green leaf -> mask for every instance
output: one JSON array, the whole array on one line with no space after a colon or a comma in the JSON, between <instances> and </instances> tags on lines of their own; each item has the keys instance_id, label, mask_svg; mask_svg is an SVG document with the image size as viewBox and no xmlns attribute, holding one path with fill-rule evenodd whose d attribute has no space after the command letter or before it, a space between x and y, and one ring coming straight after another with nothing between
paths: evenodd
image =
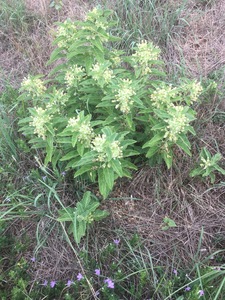
<instances>
[{"instance_id":1,"label":"green leaf","mask_svg":"<svg viewBox=\"0 0 225 300\"><path fill-rule=\"evenodd\" d=\"M123 176L123 172L122 167L120 161L116 159L112 159L110 162L111 167L113 168L114 172L118 174L119 177L122 177Z\"/></svg>"},{"instance_id":2,"label":"green leaf","mask_svg":"<svg viewBox=\"0 0 225 300\"><path fill-rule=\"evenodd\" d=\"M133 163L128 160L124 159L122 159L121 162L122 168L127 168L135 170L137 170L137 168Z\"/></svg>"},{"instance_id":3,"label":"green leaf","mask_svg":"<svg viewBox=\"0 0 225 300\"><path fill-rule=\"evenodd\" d=\"M171 151L169 152L164 152L163 151L162 156L166 164L168 169L170 169L172 165L173 157L172 158L172 153Z\"/></svg>"},{"instance_id":4,"label":"green leaf","mask_svg":"<svg viewBox=\"0 0 225 300\"><path fill-rule=\"evenodd\" d=\"M56 60L64 56L62 55L61 51L63 50L61 48L57 48L55 49L54 49L52 53L48 62L47 61L47 65L49 65Z\"/></svg>"},{"instance_id":5,"label":"green leaf","mask_svg":"<svg viewBox=\"0 0 225 300\"><path fill-rule=\"evenodd\" d=\"M140 155L140 152L135 150L125 150L123 153L123 157L128 157L133 156Z\"/></svg>"},{"instance_id":6,"label":"green leaf","mask_svg":"<svg viewBox=\"0 0 225 300\"><path fill-rule=\"evenodd\" d=\"M110 215L110 213L104 210L96 210L93 214L93 216L92 214L94 220L97 221L101 220Z\"/></svg>"},{"instance_id":7,"label":"green leaf","mask_svg":"<svg viewBox=\"0 0 225 300\"><path fill-rule=\"evenodd\" d=\"M83 144L79 142L77 145L77 151L81 157L82 155L83 157L84 150L85 148Z\"/></svg>"},{"instance_id":8,"label":"green leaf","mask_svg":"<svg viewBox=\"0 0 225 300\"><path fill-rule=\"evenodd\" d=\"M73 208L67 207L69 208L59 210L58 212L59 214L59 218L58 216L57 221L64 222L69 221L73 221L73 214L75 209Z\"/></svg>"},{"instance_id":9,"label":"green leaf","mask_svg":"<svg viewBox=\"0 0 225 300\"><path fill-rule=\"evenodd\" d=\"M75 178L84 174L90 171L91 171L92 167L92 165L87 165L82 167L77 171L75 172L74 177Z\"/></svg>"},{"instance_id":10,"label":"green leaf","mask_svg":"<svg viewBox=\"0 0 225 300\"><path fill-rule=\"evenodd\" d=\"M104 63L104 53L98 49L98 48L94 46L93 49L93 51L94 55L99 63Z\"/></svg>"},{"instance_id":11,"label":"green leaf","mask_svg":"<svg viewBox=\"0 0 225 300\"><path fill-rule=\"evenodd\" d=\"M189 175L192 177L194 177L202 174L202 168L200 167L193 169L190 173Z\"/></svg>"},{"instance_id":12,"label":"green leaf","mask_svg":"<svg viewBox=\"0 0 225 300\"><path fill-rule=\"evenodd\" d=\"M129 114L125 116L125 119L128 126L130 130L134 131L135 129L135 128L132 116L133 115Z\"/></svg>"},{"instance_id":13,"label":"green leaf","mask_svg":"<svg viewBox=\"0 0 225 300\"><path fill-rule=\"evenodd\" d=\"M80 203L82 206L86 208L87 206L88 208L88 205L91 201L91 193L90 191L86 191L83 196L82 199L78 204Z\"/></svg>"},{"instance_id":14,"label":"green leaf","mask_svg":"<svg viewBox=\"0 0 225 300\"><path fill-rule=\"evenodd\" d=\"M71 140L72 144L72 147L75 147L76 143L77 143L78 133L74 133L72 136L72 142Z\"/></svg>"},{"instance_id":15,"label":"green leaf","mask_svg":"<svg viewBox=\"0 0 225 300\"><path fill-rule=\"evenodd\" d=\"M214 173L210 173L212 174L209 174L211 181L212 185L215 181L215 177L216 178Z\"/></svg>"},{"instance_id":16,"label":"green leaf","mask_svg":"<svg viewBox=\"0 0 225 300\"><path fill-rule=\"evenodd\" d=\"M93 151L91 151L84 154L84 156L73 166L79 167L77 166L82 166L84 165L93 163L93 161L95 157L95 152Z\"/></svg>"},{"instance_id":17,"label":"green leaf","mask_svg":"<svg viewBox=\"0 0 225 300\"><path fill-rule=\"evenodd\" d=\"M98 180L99 190L104 199L106 199L110 191L109 187L107 186L103 170L101 167L98 171Z\"/></svg>"},{"instance_id":18,"label":"green leaf","mask_svg":"<svg viewBox=\"0 0 225 300\"><path fill-rule=\"evenodd\" d=\"M184 135L179 135L179 137L177 141L176 140L176 145L178 145L183 151L184 149L184 152L190 156L192 156L192 155L189 149L191 148L190 142L189 142L188 138Z\"/></svg>"},{"instance_id":19,"label":"green leaf","mask_svg":"<svg viewBox=\"0 0 225 300\"><path fill-rule=\"evenodd\" d=\"M167 217L166 216L163 220L163 221L165 225L166 226L162 226L162 230L166 230L172 227L177 227L176 223L174 222L175 221Z\"/></svg>"},{"instance_id":20,"label":"green leaf","mask_svg":"<svg viewBox=\"0 0 225 300\"><path fill-rule=\"evenodd\" d=\"M85 60L85 65L86 71L88 74L92 66L93 62L93 60L91 56L87 56Z\"/></svg>"},{"instance_id":21,"label":"green leaf","mask_svg":"<svg viewBox=\"0 0 225 300\"><path fill-rule=\"evenodd\" d=\"M50 162L51 162L52 157L53 153L53 137L50 133L48 136L47 134L46 143L47 141L46 150L46 154L47 152L44 163L46 165Z\"/></svg>"},{"instance_id":22,"label":"green leaf","mask_svg":"<svg viewBox=\"0 0 225 300\"><path fill-rule=\"evenodd\" d=\"M217 165L215 165L214 168L219 172L224 175L225 175L225 170L220 167Z\"/></svg>"},{"instance_id":23,"label":"green leaf","mask_svg":"<svg viewBox=\"0 0 225 300\"><path fill-rule=\"evenodd\" d=\"M167 119L171 117L168 113L162 110L158 109L154 109L154 113L160 118L163 119L161 120Z\"/></svg>"},{"instance_id":24,"label":"green leaf","mask_svg":"<svg viewBox=\"0 0 225 300\"><path fill-rule=\"evenodd\" d=\"M112 189L114 185L114 172L112 168L104 168L103 171L103 175L105 178L106 183L109 189L112 190Z\"/></svg>"},{"instance_id":25,"label":"green leaf","mask_svg":"<svg viewBox=\"0 0 225 300\"><path fill-rule=\"evenodd\" d=\"M155 155L159 150L159 146L153 146L155 147L151 147L146 154L146 157L149 158Z\"/></svg>"},{"instance_id":26,"label":"green leaf","mask_svg":"<svg viewBox=\"0 0 225 300\"><path fill-rule=\"evenodd\" d=\"M52 162L53 169L57 168L56 167L56 165L60 159L60 158L62 154L58 149L55 149L53 154L51 162Z\"/></svg>"},{"instance_id":27,"label":"green leaf","mask_svg":"<svg viewBox=\"0 0 225 300\"><path fill-rule=\"evenodd\" d=\"M93 40L91 40L91 42L100 52L104 53L104 48L101 41L99 37L97 37Z\"/></svg>"},{"instance_id":28,"label":"green leaf","mask_svg":"<svg viewBox=\"0 0 225 300\"><path fill-rule=\"evenodd\" d=\"M165 133L161 133L157 134L149 141L145 143L142 147L143 148L149 147L153 147L157 145L160 145L158 144L162 141L164 134Z\"/></svg>"},{"instance_id":29,"label":"green leaf","mask_svg":"<svg viewBox=\"0 0 225 300\"><path fill-rule=\"evenodd\" d=\"M60 159L60 161L64 161L74 159L72 158L78 157L78 155L77 150L73 150L69 152Z\"/></svg>"}]
</instances>

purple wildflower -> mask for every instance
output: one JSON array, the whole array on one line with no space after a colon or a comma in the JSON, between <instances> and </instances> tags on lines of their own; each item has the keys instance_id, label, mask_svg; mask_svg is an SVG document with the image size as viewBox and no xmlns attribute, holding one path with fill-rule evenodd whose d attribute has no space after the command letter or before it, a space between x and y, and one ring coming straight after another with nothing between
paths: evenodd
<instances>
[{"instance_id":1,"label":"purple wildflower","mask_svg":"<svg viewBox=\"0 0 225 300\"><path fill-rule=\"evenodd\" d=\"M100 276L100 269L95 269L95 274L98 276Z\"/></svg>"},{"instance_id":2,"label":"purple wildflower","mask_svg":"<svg viewBox=\"0 0 225 300\"><path fill-rule=\"evenodd\" d=\"M37 261L36 260L35 257L32 257L30 260L33 262Z\"/></svg>"},{"instance_id":3,"label":"purple wildflower","mask_svg":"<svg viewBox=\"0 0 225 300\"><path fill-rule=\"evenodd\" d=\"M78 273L77 278L78 282L79 281L84 278L82 274L80 273Z\"/></svg>"},{"instance_id":4,"label":"purple wildflower","mask_svg":"<svg viewBox=\"0 0 225 300\"><path fill-rule=\"evenodd\" d=\"M68 280L66 284L67 287L70 287L74 282L70 280Z\"/></svg>"},{"instance_id":5,"label":"purple wildflower","mask_svg":"<svg viewBox=\"0 0 225 300\"><path fill-rule=\"evenodd\" d=\"M46 181L47 176L44 176L42 177L43 181Z\"/></svg>"},{"instance_id":6,"label":"purple wildflower","mask_svg":"<svg viewBox=\"0 0 225 300\"><path fill-rule=\"evenodd\" d=\"M175 275L176 277L178 274L178 273L176 269L174 269L173 272Z\"/></svg>"},{"instance_id":7,"label":"purple wildflower","mask_svg":"<svg viewBox=\"0 0 225 300\"><path fill-rule=\"evenodd\" d=\"M191 287L187 286L185 289L185 291L190 291L191 289Z\"/></svg>"},{"instance_id":8,"label":"purple wildflower","mask_svg":"<svg viewBox=\"0 0 225 300\"><path fill-rule=\"evenodd\" d=\"M199 292L199 296L203 296L204 294L204 290L200 290Z\"/></svg>"},{"instance_id":9,"label":"purple wildflower","mask_svg":"<svg viewBox=\"0 0 225 300\"><path fill-rule=\"evenodd\" d=\"M50 287L53 288L54 288L55 284L56 286L56 280L55 282L54 280L50 282Z\"/></svg>"},{"instance_id":10,"label":"purple wildflower","mask_svg":"<svg viewBox=\"0 0 225 300\"><path fill-rule=\"evenodd\" d=\"M64 170L61 174L64 178L66 174L66 173Z\"/></svg>"},{"instance_id":11,"label":"purple wildflower","mask_svg":"<svg viewBox=\"0 0 225 300\"><path fill-rule=\"evenodd\" d=\"M48 281L46 280L45 279L43 284L41 285L46 286L48 285Z\"/></svg>"},{"instance_id":12,"label":"purple wildflower","mask_svg":"<svg viewBox=\"0 0 225 300\"><path fill-rule=\"evenodd\" d=\"M110 278L106 278L108 279L104 280L105 283L107 283L107 287L113 289L114 287L114 283Z\"/></svg>"},{"instance_id":13,"label":"purple wildflower","mask_svg":"<svg viewBox=\"0 0 225 300\"><path fill-rule=\"evenodd\" d=\"M120 239L115 239L113 240L114 244L118 245L120 243Z\"/></svg>"}]
</instances>

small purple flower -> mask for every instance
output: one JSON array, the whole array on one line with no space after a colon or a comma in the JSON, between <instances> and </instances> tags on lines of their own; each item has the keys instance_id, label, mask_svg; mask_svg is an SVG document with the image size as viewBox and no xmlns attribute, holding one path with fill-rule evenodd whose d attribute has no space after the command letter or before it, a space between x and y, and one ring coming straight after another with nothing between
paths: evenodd
<instances>
[{"instance_id":1,"label":"small purple flower","mask_svg":"<svg viewBox=\"0 0 225 300\"><path fill-rule=\"evenodd\" d=\"M185 291L190 291L191 289L191 287L187 286L185 289Z\"/></svg>"},{"instance_id":2,"label":"small purple flower","mask_svg":"<svg viewBox=\"0 0 225 300\"><path fill-rule=\"evenodd\" d=\"M42 177L43 181L46 181L47 176L44 176Z\"/></svg>"},{"instance_id":3,"label":"small purple flower","mask_svg":"<svg viewBox=\"0 0 225 300\"><path fill-rule=\"evenodd\" d=\"M54 280L50 282L50 287L53 288L54 288L55 284L56 286L56 280L55 282Z\"/></svg>"},{"instance_id":4,"label":"small purple flower","mask_svg":"<svg viewBox=\"0 0 225 300\"><path fill-rule=\"evenodd\" d=\"M74 282L70 280L68 280L66 284L67 287L70 287Z\"/></svg>"},{"instance_id":5,"label":"small purple flower","mask_svg":"<svg viewBox=\"0 0 225 300\"><path fill-rule=\"evenodd\" d=\"M176 269L174 269L173 272L175 275L176 277L178 274L178 273Z\"/></svg>"},{"instance_id":6,"label":"small purple flower","mask_svg":"<svg viewBox=\"0 0 225 300\"><path fill-rule=\"evenodd\" d=\"M199 296L203 296L204 294L204 290L200 290L199 292Z\"/></svg>"},{"instance_id":7,"label":"small purple flower","mask_svg":"<svg viewBox=\"0 0 225 300\"><path fill-rule=\"evenodd\" d=\"M37 261L36 260L35 257L32 257L30 260L33 262Z\"/></svg>"},{"instance_id":8,"label":"small purple flower","mask_svg":"<svg viewBox=\"0 0 225 300\"><path fill-rule=\"evenodd\" d=\"M100 276L100 269L95 269L95 274L98 276Z\"/></svg>"},{"instance_id":9,"label":"small purple flower","mask_svg":"<svg viewBox=\"0 0 225 300\"><path fill-rule=\"evenodd\" d=\"M78 282L79 281L84 278L82 274L80 273L78 273L77 278Z\"/></svg>"},{"instance_id":10,"label":"small purple flower","mask_svg":"<svg viewBox=\"0 0 225 300\"><path fill-rule=\"evenodd\" d=\"M113 289L114 287L114 283L110 278L106 278L108 279L104 280L105 283L107 283L107 287Z\"/></svg>"},{"instance_id":11,"label":"small purple flower","mask_svg":"<svg viewBox=\"0 0 225 300\"><path fill-rule=\"evenodd\" d=\"M46 287L48 285L48 281L46 280L44 280L44 283L42 285Z\"/></svg>"},{"instance_id":12,"label":"small purple flower","mask_svg":"<svg viewBox=\"0 0 225 300\"><path fill-rule=\"evenodd\" d=\"M64 178L66 174L66 173L64 170L61 174Z\"/></svg>"},{"instance_id":13,"label":"small purple flower","mask_svg":"<svg viewBox=\"0 0 225 300\"><path fill-rule=\"evenodd\" d=\"M113 241L115 245L118 245L120 243L120 239L114 239Z\"/></svg>"}]
</instances>

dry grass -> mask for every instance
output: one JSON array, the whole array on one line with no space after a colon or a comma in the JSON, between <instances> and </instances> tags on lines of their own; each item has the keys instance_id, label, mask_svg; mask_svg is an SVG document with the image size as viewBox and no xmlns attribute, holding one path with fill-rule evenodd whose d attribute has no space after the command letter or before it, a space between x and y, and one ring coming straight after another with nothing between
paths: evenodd
<instances>
[{"instance_id":1,"label":"dry grass","mask_svg":"<svg viewBox=\"0 0 225 300\"><path fill-rule=\"evenodd\" d=\"M183 13L188 16L188 24L182 35L176 35L173 39L171 45L173 45L170 52L173 58L175 63L179 64L180 59L185 64L192 77L206 76L211 72L225 64L225 2L222 0L218 0L213 2L211 6L206 6L196 5L196 1L190 1L190 5L188 10Z\"/></svg>"},{"instance_id":2,"label":"dry grass","mask_svg":"<svg viewBox=\"0 0 225 300\"><path fill-rule=\"evenodd\" d=\"M23 78L28 74L43 74L48 73L49 69L46 65L47 62L53 49L52 45L53 35L55 28L54 22L59 21L63 21L68 18L74 19L83 19L86 13L91 7L83 1L76 1L68 0L63 2L64 4L60 11L49 7L49 1L45 0L40 0L36 1L26 0L25 2L26 6L28 23L21 27L17 32L13 31L5 32L0 27L0 64L1 68L0 91L4 89L6 82L10 82L14 87L18 87Z\"/></svg>"},{"instance_id":3,"label":"dry grass","mask_svg":"<svg viewBox=\"0 0 225 300\"><path fill-rule=\"evenodd\" d=\"M152 255L160 260L160 264L171 265L174 259L174 252L178 260L184 265L189 266L197 259L203 258L214 253L218 248L215 247L215 242L216 236L223 236L225 225L225 204L223 200L225 192L225 185L220 187L210 189L207 185L201 184L197 181L190 181L185 184L179 185L177 181L178 174L173 170L169 171L164 171L163 174L159 174L159 170L152 168L145 168L138 171L134 176L127 189L126 200L114 201L110 201L106 204L111 213L111 215L116 226L121 227L128 235L136 232L141 236ZM162 231L163 221L166 215L177 223L177 227ZM198 246L201 240L200 251Z\"/></svg>"}]
</instances>

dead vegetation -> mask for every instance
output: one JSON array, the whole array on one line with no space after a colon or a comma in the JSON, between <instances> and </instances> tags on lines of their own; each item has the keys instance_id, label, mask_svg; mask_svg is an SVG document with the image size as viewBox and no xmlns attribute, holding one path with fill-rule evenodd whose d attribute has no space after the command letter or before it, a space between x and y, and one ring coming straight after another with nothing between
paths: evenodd
<instances>
[{"instance_id":1,"label":"dead vegetation","mask_svg":"<svg viewBox=\"0 0 225 300\"><path fill-rule=\"evenodd\" d=\"M183 12L184 17L187 23L182 35L176 35L172 40L171 46L173 45L171 50L173 51L172 60L178 64L181 63L185 65L192 77L204 77L215 70L225 65L225 2L222 0L217 0L215 1L190 1L188 10Z\"/></svg>"}]
</instances>

